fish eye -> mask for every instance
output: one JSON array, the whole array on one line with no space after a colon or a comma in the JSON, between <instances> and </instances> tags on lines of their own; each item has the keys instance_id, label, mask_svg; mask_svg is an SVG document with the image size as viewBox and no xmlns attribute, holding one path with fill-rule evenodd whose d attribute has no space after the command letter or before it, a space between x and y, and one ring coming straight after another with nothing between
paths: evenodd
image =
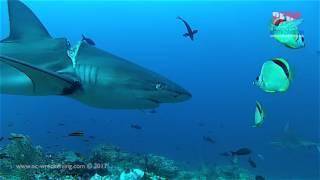
<instances>
[{"instance_id":1,"label":"fish eye","mask_svg":"<svg viewBox=\"0 0 320 180\"><path fill-rule=\"evenodd\" d=\"M166 88L166 85L163 83L159 82L155 84L156 91L157 90L161 90Z\"/></svg>"}]
</instances>

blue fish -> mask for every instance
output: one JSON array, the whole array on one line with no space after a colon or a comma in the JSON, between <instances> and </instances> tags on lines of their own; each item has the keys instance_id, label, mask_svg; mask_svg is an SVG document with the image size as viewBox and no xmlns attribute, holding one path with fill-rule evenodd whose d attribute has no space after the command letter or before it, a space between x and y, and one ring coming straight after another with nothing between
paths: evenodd
<instances>
[{"instance_id":1,"label":"blue fish","mask_svg":"<svg viewBox=\"0 0 320 180\"><path fill-rule=\"evenodd\" d=\"M88 38L82 34L82 41L85 42L90 45L95 46L95 43L92 39Z\"/></svg>"}]
</instances>

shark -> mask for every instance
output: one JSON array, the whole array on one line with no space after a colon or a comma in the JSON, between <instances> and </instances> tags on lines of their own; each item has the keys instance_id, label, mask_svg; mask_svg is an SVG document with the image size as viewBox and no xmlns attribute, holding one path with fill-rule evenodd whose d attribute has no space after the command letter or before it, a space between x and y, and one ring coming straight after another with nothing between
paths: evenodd
<instances>
[{"instance_id":1,"label":"shark","mask_svg":"<svg viewBox=\"0 0 320 180\"><path fill-rule=\"evenodd\" d=\"M8 37L0 41L0 93L4 94L26 96L64 96L78 101L92 107L107 109L153 109L157 108L164 103L174 103L186 101L192 98L192 94L184 88L172 81L159 74L127 60L91 45L84 41L80 41L75 48L70 48L70 44L65 37L59 38L52 37L46 28L35 14L24 3L19 0L8 0L9 33ZM69 49L75 49L71 54Z\"/></svg>"},{"instance_id":2,"label":"shark","mask_svg":"<svg viewBox=\"0 0 320 180\"><path fill-rule=\"evenodd\" d=\"M305 149L309 149L316 148L320 153L320 142L316 142L310 141L305 140L289 129L289 123L285 124L284 133L278 138L271 142L271 146L272 145L279 148L291 150Z\"/></svg>"}]
</instances>

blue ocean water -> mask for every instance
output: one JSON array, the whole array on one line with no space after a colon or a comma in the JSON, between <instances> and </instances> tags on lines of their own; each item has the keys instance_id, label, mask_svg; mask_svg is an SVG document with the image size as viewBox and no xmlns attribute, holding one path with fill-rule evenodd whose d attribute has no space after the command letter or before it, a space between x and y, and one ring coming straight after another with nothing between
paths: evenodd
<instances>
[{"instance_id":1,"label":"blue ocean water","mask_svg":"<svg viewBox=\"0 0 320 180\"><path fill-rule=\"evenodd\" d=\"M193 96L191 100L176 104L164 104L152 114L137 110L110 110L92 108L71 99L56 96L46 97L33 97L6 95L1 95L1 133L5 135L14 132L30 135L34 144L46 145L61 144L56 150L66 149L83 152L88 152L95 144L111 143L131 152L159 154L181 162L192 167L198 167L208 163L212 165L228 163L228 159L221 157L219 153L247 146L256 153L264 156L264 160L257 158L258 169L252 170L271 178L286 179L320 179L320 156L316 149L287 150L274 148L270 143L274 137L281 136L286 123L290 121L290 128L306 140L320 142L319 103L320 98L319 69L319 28L319 1L151 1L23 1L40 19L53 37L65 37L74 45L84 34L93 39L98 47L159 73L180 84L191 92ZM282 57L288 60L294 71L294 80L288 92L279 94L268 94L252 84L264 62L276 57ZM304 21L300 26L305 36L306 47L301 49L288 49L270 37L269 27L273 11L300 12ZM260 101L266 109L266 120L263 128L253 128L255 104L256 100ZM88 146L81 141L62 137L72 131L80 130L97 138ZM6 2L1 0L1 40L8 35L8 26ZM193 42L182 36L186 31L184 26L176 17L184 17L192 27L199 30ZM215 140L216 144L209 144L201 138L208 135ZM144 128L139 131L130 128L130 124L139 124ZM250 168L245 160L241 164L245 167ZM56 124L65 123L63 127Z\"/></svg>"}]
</instances>

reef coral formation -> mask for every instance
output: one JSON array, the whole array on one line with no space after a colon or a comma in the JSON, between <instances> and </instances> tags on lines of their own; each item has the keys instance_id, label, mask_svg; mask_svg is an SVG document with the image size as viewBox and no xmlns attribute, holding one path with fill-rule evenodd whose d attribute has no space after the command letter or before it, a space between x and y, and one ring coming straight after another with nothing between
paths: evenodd
<instances>
[{"instance_id":1,"label":"reef coral formation","mask_svg":"<svg viewBox=\"0 0 320 180\"><path fill-rule=\"evenodd\" d=\"M189 170L178 165L178 163L165 157L151 154L139 154L126 152L113 145L103 144L97 145L89 154L83 154L71 151L57 152L47 152L40 146L34 146L28 136L19 135L20 138L12 140L0 150L1 157L0 166L0 179L67 179L114 180L133 180L146 179L153 180L176 179L199 179L203 180L210 179L254 179L254 177L250 172L235 165L231 165L208 167L195 170ZM16 133L11 136L17 137Z\"/></svg>"}]
</instances>

